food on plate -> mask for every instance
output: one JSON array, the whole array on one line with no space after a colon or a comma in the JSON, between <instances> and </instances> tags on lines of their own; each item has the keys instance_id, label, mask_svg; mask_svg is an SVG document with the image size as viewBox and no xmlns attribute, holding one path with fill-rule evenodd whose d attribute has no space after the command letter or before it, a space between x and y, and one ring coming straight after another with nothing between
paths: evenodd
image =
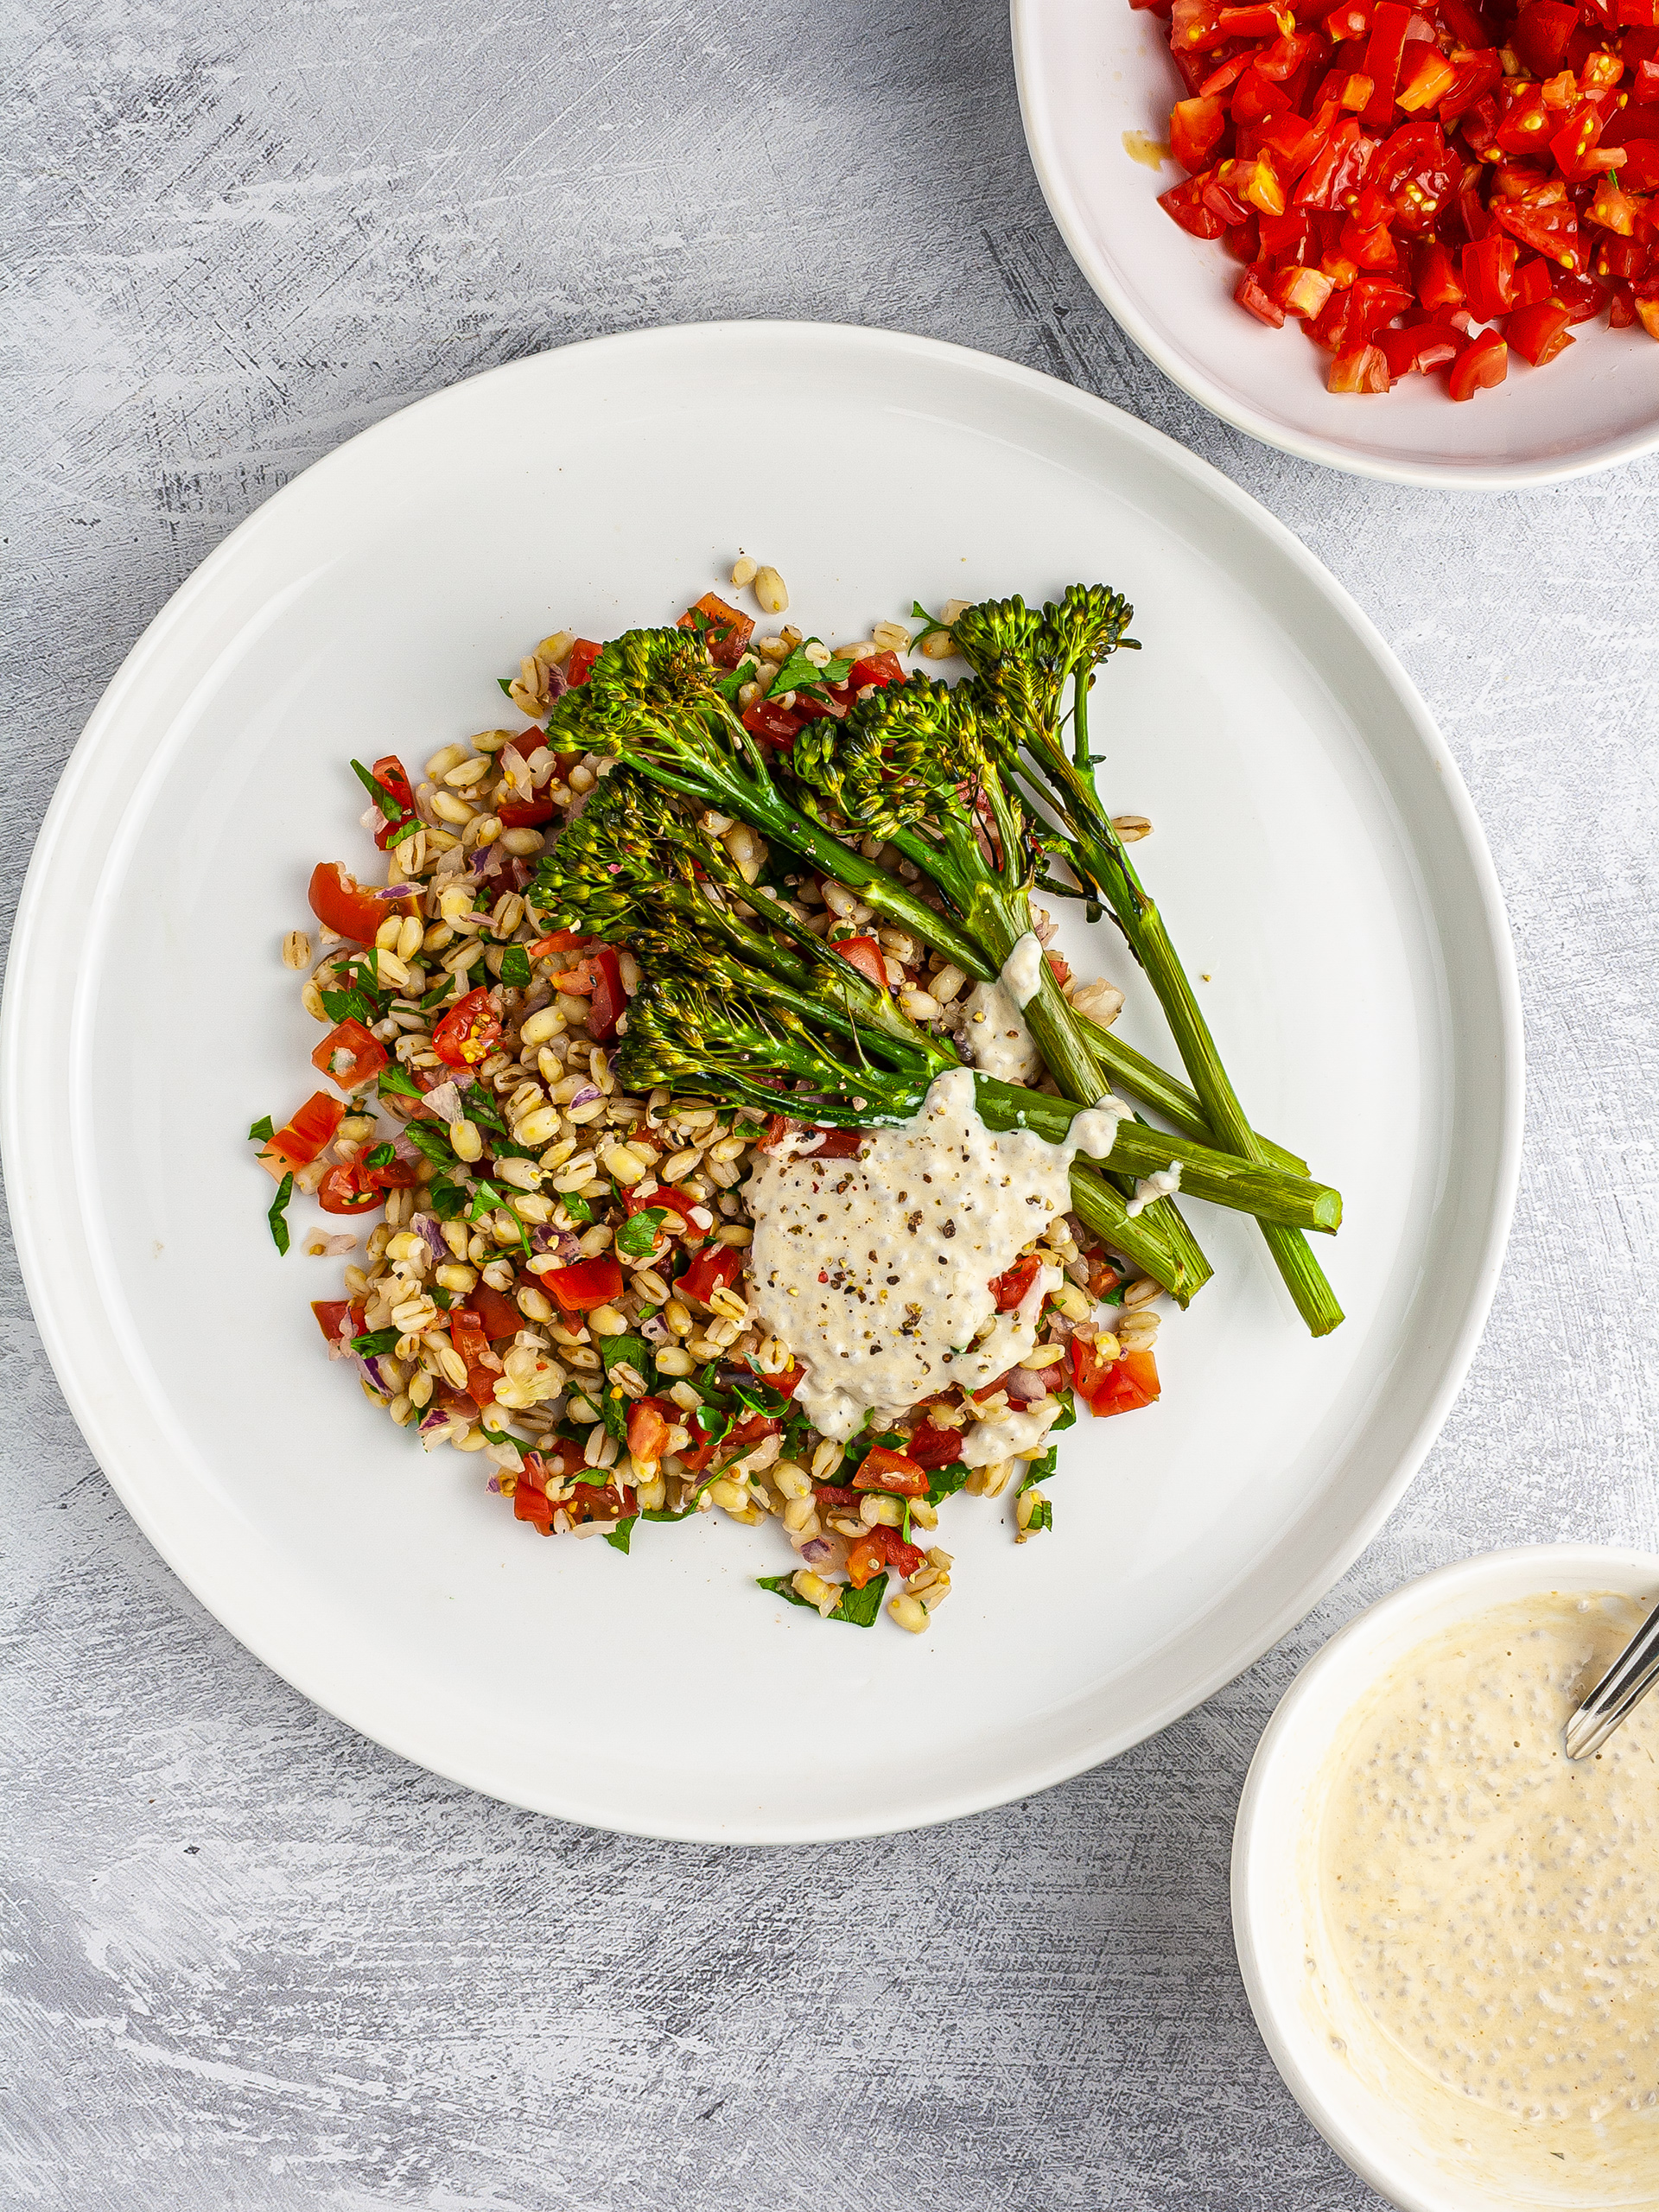
<instances>
[{"instance_id":1,"label":"food on plate","mask_svg":"<svg viewBox=\"0 0 1659 2212\"><path fill-rule=\"evenodd\" d=\"M1160 206L1192 236L1219 241L1241 268L1233 295L1242 308L1274 328L1293 319L1326 355L1331 391L1378 394L1412 372L1440 372L1457 402L1505 380L1511 353L1541 368L1574 343L1574 327L1606 314L1612 329L1659 330L1659 0L1506 1L1300 0L1295 7L1231 6L1212 0L1131 0L1167 16L1170 51L1185 89L1170 112L1170 150L1188 177L1160 194Z\"/></svg>"},{"instance_id":2,"label":"food on plate","mask_svg":"<svg viewBox=\"0 0 1659 2212\"><path fill-rule=\"evenodd\" d=\"M711 592L669 628L545 640L502 687L531 723L440 748L416 783L396 755L354 764L388 880L377 886L329 861L310 878L322 957L294 930L283 950L324 1034L310 1058L324 1083L280 1127L255 1123L280 1249L296 1190L329 1215L372 1220L339 1298L314 1304L322 1337L399 1427L485 1457L493 1486L543 1533L600 1534L626 1551L639 1525L718 1508L743 1522L777 1517L800 1563L764 1586L829 1618L868 1626L881 1608L918 1631L949 1592L951 1556L931 1540L946 1497L1012 1493L1017 1541L1052 1526L1044 1480L1078 1396L1099 1415L1144 1408L1158 1398L1156 1299L1187 1303L1211 1273L1177 1197L1252 1214L1310 1330L1324 1334L1343 1318L1307 1238L1339 1226L1340 1196L1247 1121L1128 845L1151 825L1104 811L1090 756L1088 689L1126 636L1131 609L1116 594L1077 586L1038 613L1015 601L964 605L836 651L792 628L753 642L753 623ZM1112 1034L1121 990L1073 976L1033 888L1111 911L1163 1004L1187 1071L1178 1079ZM969 667L956 685L904 668L910 650ZM354 1228L310 1235L312 1254L356 1252ZM748 579L778 601L782 576L753 563Z\"/></svg>"},{"instance_id":3,"label":"food on plate","mask_svg":"<svg viewBox=\"0 0 1659 2212\"><path fill-rule=\"evenodd\" d=\"M1547 1593L1494 1607L1421 1643L1372 1687L1344 1723L1320 1775L1312 1990L1336 2047L1446 2166L1465 2169L1519 2204L1652 2204L1659 2142L1659 1804L1652 1782L1659 1751L1659 1704L1642 1703L1595 1758L1573 1763L1562 1750L1563 1724L1638 1628L1648 1607L1627 1598Z\"/></svg>"}]
</instances>

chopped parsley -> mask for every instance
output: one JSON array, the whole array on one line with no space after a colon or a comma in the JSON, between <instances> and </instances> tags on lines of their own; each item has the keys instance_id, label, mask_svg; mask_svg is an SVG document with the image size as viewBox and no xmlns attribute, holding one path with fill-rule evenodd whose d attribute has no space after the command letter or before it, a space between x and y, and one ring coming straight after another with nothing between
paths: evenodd
<instances>
[{"instance_id":1,"label":"chopped parsley","mask_svg":"<svg viewBox=\"0 0 1659 2212\"><path fill-rule=\"evenodd\" d=\"M249 1141L269 1142L275 1134L271 1118L267 1115L261 1117L251 1125L248 1134Z\"/></svg>"},{"instance_id":2,"label":"chopped parsley","mask_svg":"<svg viewBox=\"0 0 1659 2212\"><path fill-rule=\"evenodd\" d=\"M391 1327L365 1334L351 1339L351 1349L363 1357L391 1354L394 1351L400 1333L396 1328Z\"/></svg>"},{"instance_id":3,"label":"chopped parsley","mask_svg":"<svg viewBox=\"0 0 1659 2212\"><path fill-rule=\"evenodd\" d=\"M863 1627L873 1625L879 1615L889 1578L885 1572L856 1590L850 1583L840 1585L841 1602L836 1609L823 1618ZM800 1607L817 1612L818 1608L793 1588L791 1574L757 1578L758 1586Z\"/></svg>"},{"instance_id":4,"label":"chopped parsley","mask_svg":"<svg viewBox=\"0 0 1659 2212\"><path fill-rule=\"evenodd\" d=\"M850 661L831 658L822 666L807 656L805 644L821 645L822 641L813 638L797 647L778 670L768 690L768 696L780 697L788 691L817 691L825 685L843 683L854 665Z\"/></svg>"},{"instance_id":5,"label":"chopped parsley","mask_svg":"<svg viewBox=\"0 0 1659 2212\"><path fill-rule=\"evenodd\" d=\"M665 1209L646 1208L631 1216L616 1235L614 1249L626 1256L649 1258L654 1249L658 1235L666 1217Z\"/></svg>"},{"instance_id":6,"label":"chopped parsley","mask_svg":"<svg viewBox=\"0 0 1659 2212\"><path fill-rule=\"evenodd\" d=\"M499 969L499 981L503 985L521 988L528 987L531 979L530 961L525 948L515 943L508 945L504 951Z\"/></svg>"},{"instance_id":7,"label":"chopped parsley","mask_svg":"<svg viewBox=\"0 0 1659 2212\"><path fill-rule=\"evenodd\" d=\"M290 1235L285 1212L294 1192L294 1175L288 1172L283 1178L267 1217L272 1237L279 1254L285 1255L289 1249Z\"/></svg>"},{"instance_id":8,"label":"chopped parsley","mask_svg":"<svg viewBox=\"0 0 1659 2212\"><path fill-rule=\"evenodd\" d=\"M392 1095L418 1098L423 1095L417 1084L396 1062L391 1062L379 1072L377 1087L378 1095L383 1097Z\"/></svg>"}]
</instances>

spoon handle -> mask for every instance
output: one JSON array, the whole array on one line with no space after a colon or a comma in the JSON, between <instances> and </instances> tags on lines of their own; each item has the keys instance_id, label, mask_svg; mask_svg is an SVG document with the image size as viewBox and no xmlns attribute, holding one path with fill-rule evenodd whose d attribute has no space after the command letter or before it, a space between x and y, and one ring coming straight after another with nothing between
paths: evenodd
<instances>
[{"instance_id":1,"label":"spoon handle","mask_svg":"<svg viewBox=\"0 0 1659 2212\"><path fill-rule=\"evenodd\" d=\"M1622 1653L1565 1725L1564 1745L1567 1758L1576 1761L1592 1757L1628 1716L1629 1713L1659 1678L1659 1608L1657 1605Z\"/></svg>"}]
</instances>

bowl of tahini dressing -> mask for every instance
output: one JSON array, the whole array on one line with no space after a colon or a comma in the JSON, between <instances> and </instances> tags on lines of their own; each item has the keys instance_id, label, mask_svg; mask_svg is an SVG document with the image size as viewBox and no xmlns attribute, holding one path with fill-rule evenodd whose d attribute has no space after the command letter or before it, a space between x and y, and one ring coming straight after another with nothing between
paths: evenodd
<instances>
[{"instance_id":1,"label":"bowl of tahini dressing","mask_svg":"<svg viewBox=\"0 0 1659 2212\"><path fill-rule=\"evenodd\" d=\"M1659 1599L1659 1556L1596 1546L1548 1546L1493 1553L1432 1573L1382 1599L1333 1639L1298 1676L1264 1734L1249 1774L1236 1822L1232 1878L1235 1936L1246 1986L1268 2051L1310 2120L1356 2170L1405 2212L1659 2211L1659 1690L1643 1703L1594 1759L1568 1762L1560 1739L1565 1720Z\"/></svg>"}]
</instances>

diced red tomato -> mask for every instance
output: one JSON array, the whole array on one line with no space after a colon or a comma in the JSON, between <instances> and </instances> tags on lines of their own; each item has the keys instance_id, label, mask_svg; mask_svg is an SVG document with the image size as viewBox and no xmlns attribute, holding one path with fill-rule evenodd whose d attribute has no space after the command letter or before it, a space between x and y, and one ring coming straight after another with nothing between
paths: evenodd
<instances>
[{"instance_id":1,"label":"diced red tomato","mask_svg":"<svg viewBox=\"0 0 1659 2212\"><path fill-rule=\"evenodd\" d=\"M594 665L603 649L602 644L584 639L578 639L572 647L566 667L567 683L572 686L582 685L588 680Z\"/></svg>"},{"instance_id":2,"label":"diced red tomato","mask_svg":"<svg viewBox=\"0 0 1659 2212\"><path fill-rule=\"evenodd\" d=\"M1523 7L1508 28L1508 42L1529 73L1540 80L1553 77L1562 66L1567 46L1579 21L1579 10L1564 0L1531 0L1531 4Z\"/></svg>"},{"instance_id":3,"label":"diced red tomato","mask_svg":"<svg viewBox=\"0 0 1659 2212\"><path fill-rule=\"evenodd\" d=\"M1386 393L1390 387L1390 375L1386 355L1378 346L1368 344L1352 351L1335 356L1327 379L1327 389L1335 393L1365 394Z\"/></svg>"},{"instance_id":4,"label":"diced red tomato","mask_svg":"<svg viewBox=\"0 0 1659 2212\"><path fill-rule=\"evenodd\" d=\"M615 1035L627 1004L618 953L609 946L600 946L592 957L594 974L588 1026L589 1034L597 1041L607 1041Z\"/></svg>"},{"instance_id":5,"label":"diced red tomato","mask_svg":"<svg viewBox=\"0 0 1659 2212\"><path fill-rule=\"evenodd\" d=\"M1161 1392L1154 1354L1148 1351L1131 1350L1112 1362L1103 1362L1096 1356L1094 1345L1073 1338L1070 1346L1076 1390L1096 1414L1102 1416L1140 1408L1155 1401Z\"/></svg>"},{"instance_id":6,"label":"diced red tomato","mask_svg":"<svg viewBox=\"0 0 1659 2212\"><path fill-rule=\"evenodd\" d=\"M355 1018L349 1018L332 1029L311 1056L314 1065L346 1092L355 1091L374 1078L389 1063L389 1054L370 1031Z\"/></svg>"},{"instance_id":7,"label":"diced red tomato","mask_svg":"<svg viewBox=\"0 0 1659 2212\"><path fill-rule=\"evenodd\" d=\"M997 1312L1009 1312L1018 1307L1035 1281L1043 1263L1036 1255L1026 1255L1005 1273L990 1281Z\"/></svg>"},{"instance_id":8,"label":"diced red tomato","mask_svg":"<svg viewBox=\"0 0 1659 2212\"><path fill-rule=\"evenodd\" d=\"M831 941L830 949L876 988L886 991L888 985L884 956L875 938L868 936L855 936Z\"/></svg>"},{"instance_id":9,"label":"diced red tomato","mask_svg":"<svg viewBox=\"0 0 1659 2212\"><path fill-rule=\"evenodd\" d=\"M644 1479L642 1463L654 1464L661 1460L665 1452L670 1428L678 1418L677 1410L667 1402L649 1396L633 1402L629 1409L626 1427L627 1449L633 1462Z\"/></svg>"},{"instance_id":10,"label":"diced red tomato","mask_svg":"<svg viewBox=\"0 0 1659 2212\"><path fill-rule=\"evenodd\" d=\"M312 1095L265 1144L257 1156L260 1163L276 1181L315 1160L336 1134L346 1112L345 1105L321 1090Z\"/></svg>"},{"instance_id":11,"label":"diced red tomato","mask_svg":"<svg viewBox=\"0 0 1659 2212\"><path fill-rule=\"evenodd\" d=\"M877 1574L887 1569L905 1579L918 1571L927 1555L919 1547L905 1542L898 1530L880 1523L849 1548L847 1564L849 1579L855 1588L862 1588Z\"/></svg>"},{"instance_id":12,"label":"diced red tomato","mask_svg":"<svg viewBox=\"0 0 1659 2212\"><path fill-rule=\"evenodd\" d=\"M594 941L581 931L572 929L560 929L532 942L527 947L528 957L532 959L549 958L564 955L592 944Z\"/></svg>"},{"instance_id":13,"label":"diced red tomato","mask_svg":"<svg viewBox=\"0 0 1659 2212\"><path fill-rule=\"evenodd\" d=\"M962 1436L960 1430L938 1427L926 1419L922 1419L906 1442L906 1455L924 1469L932 1471L952 1464L961 1457Z\"/></svg>"},{"instance_id":14,"label":"diced red tomato","mask_svg":"<svg viewBox=\"0 0 1659 2212\"><path fill-rule=\"evenodd\" d=\"M397 830L416 817L413 790L402 762L395 755L383 756L372 764L372 774L401 809L397 819L384 818L374 832L376 843L380 849L386 850Z\"/></svg>"},{"instance_id":15,"label":"diced red tomato","mask_svg":"<svg viewBox=\"0 0 1659 2212\"><path fill-rule=\"evenodd\" d=\"M466 995L443 1016L432 1034L432 1049L447 1065L460 1071L474 1069L491 1055L502 1033L502 1024L492 1004L489 990L480 986Z\"/></svg>"},{"instance_id":16,"label":"diced red tomato","mask_svg":"<svg viewBox=\"0 0 1659 2212\"><path fill-rule=\"evenodd\" d=\"M694 1256L674 1286L680 1295L707 1304L716 1289L729 1287L742 1272L742 1255L731 1246L721 1245L709 1248Z\"/></svg>"},{"instance_id":17,"label":"diced red tomato","mask_svg":"<svg viewBox=\"0 0 1659 2212\"><path fill-rule=\"evenodd\" d=\"M1508 343L1535 367L1547 364L1575 342L1568 329L1568 312L1548 299L1521 307L1509 319L1504 334Z\"/></svg>"},{"instance_id":18,"label":"diced red tomato","mask_svg":"<svg viewBox=\"0 0 1659 2212\"><path fill-rule=\"evenodd\" d=\"M694 1440L693 1443L678 1455L686 1469L695 1472L705 1469L717 1453L737 1456L766 1437L779 1433L782 1423L770 1417L753 1414L738 1422L726 1436L701 1440L702 1434L699 1416L693 1413L686 1422Z\"/></svg>"},{"instance_id":19,"label":"diced red tomato","mask_svg":"<svg viewBox=\"0 0 1659 2212\"><path fill-rule=\"evenodd\" d=\"M779 706L766 699L760 699L746 709L741 716L744 728L766 744L782 749L791 747L806 718L794 710Z\"/></svg>"},{"instance_id":20,"label":"diced red tomato","mask_svg":"<svg viewBox=\"0 0 1659 2212\"><path fill-rule=\"evenodd\" d=\"M847 680L849 686L854 694L872 684L881 687L904 680L905 672L897 653L885 651L855 661Z\"/></svg>"},{"instance_id":21,"label":"diced red tomato","mask_svg":"<svg viewBox=\"0 0 1659 2212\"><path fill-rule=\"evenodd\" d=\"M1461 257L1461 274L1469 312L1478 321L1488 321L1507 312L1514 303L1514 274L1517 258L1516 242L1509 235L1495 234L1463 248Z\"/></svg>"},{"instance_id":22,"label":"diced red tomato","mask_svg":"<svg viewBox=\"0 0 1659 2212\"><path fill-rule=\"evenodd\" d=\"M701 1202L671 1186L660 1185L648 1194L642 1194L636 1186L629 1188L624 1195L625 1210L629 1217L641 1212L657 1210L676 1216L676 1230L686 1243L694 1244L702 1242L710 1233L708 1226L699 1227L690 1219L693 1211L709 1211Z\"/></svg>"},{"instance_id":23,"label":"diced red tomato","mask_svg":"<svg viewBox=\"0 0 1659 2212\"><path fill-rule=\"evenodd\" d=\"M1219 237L1225 226L1223 219L1213 213L1204 196L1211 174L1206 171L1158 195L1160 206L1188 233L1203 239L1213 239Z\"/></svg>"},{"instance_id":24,"label":"diced red tomato","mask_svg":"<svg viewBox=\"0 0 1659 2212\"><path fill-rule=\"evenodd\" d=\"M419 912L419 898L413 893L393 901L384 892L359 883L339 862L318 863L309 881L308 902L316 918L343 938L365 945L372 944L382 923L391 916Z\"/></svg>"},{"instance_id":25,"label":"diced red tomato","mask_svg":"<svg viewBox=\"0 0 1659 2212\"><path fill-rule=\"evenodd\" d=\"M925 1496L929 1487L926 1471L910 1456L886 1446L875 1446L870 1450L854 1475L852 1487L858 1491L880 1491L912 1497Z\"/></svg>"},{"instance_id":26,"label":"diced red tomato","mask_svg":"<svg viewBox=\"0 0 1659 2212\"><path fill-rule=\"evenodd\" d=\"M715 664L728 670L735 668L742 658L754 627L754 622L711 592L704 594L679 620L678 627L690 628L699 626L696 617L702 617L702 632Z\"/></svg>"},{"instance_id":27,"label":"diced red tomato","mask_svg":"<svg viewBox=\"0 0 1659 2212\"><path fill-rule=\"evenodd\" d=\"M583 1313L592 1311L621 1294L623 1287L622 1271L615 1258L608 1255L601 1255L542 1273L538 1278L543 1287L563 1313Z\"/></svg>"},{"instance_id":28,"label":"diced red tomato","mask_svg":"<svg viewBox=\"0 0 1659 2212\"><path fill-rule=\"evenodd\" d=\"M331 1166L315 1192L321 1211L334 1215L358 1215L372 1211L384 1202L384 1190L377 1185L371 1172L363 1169L354 1161Z\"/></svg>"},{"instance_id":29,"label":"diced red tomato","mask_svg":"<svg viewBox=\"0 0 1659 2212\"><path fill-rule=\"evenodd\" d=\"M502 801L496 805L495 811L505 828L537 827L553 819L556 810L551 797L538 795L533 798Z\"/></svg>"},{"instance_id":30,"label":"diced red tomato","mask_svg":"<svg viewBox=\"0 0 1659 2212\"><path fill-rule=\"evenodd\" d=\"M1455 401L1467 401L1478 390L1492 386L1504 380L1507 373L1508 348L1503 338L1494 332L1485 332L1473 340L1452 365L1449 382L1451 396Z\"/></svg>"},{"instance_id":31,"label":"diced red tomato","mask_svg":"<svg viewBox=\"0 0 1659 2212\"><path fill-rule=\"evenodd\" d=\"M341 1323L350 1314L354 1324L360 1324L363 1310L361 1304L346 1300L313 1300L311 1307L325 1340L331 1345L341 1340ZM360 1327L354 1327L353 1333L360 1333Z\"/></svg>"},{"instance_id":32,"label":"diced red tomato","mask_svg":"<svg viewBox=\"0 0 1659 2212\"><path fill-rule=\"evenodd\" d=\"M1190 174L1206 168L1227 128L1227 112L1220 99L1195 97L1174 104L1170 118L1170 145L1174 156Z\"/></svg>"},{"instance_id":33,"label":"diced red tomato","mask_svg":"<svg viewBox=\"0 0 1659 2212\"><path fill-rule=\"evenodd\" d=\"M486 1338L492 1343L513 1336L525 1325L524 1318L512 1299L481 1281L467 1295L468 1305L476 1316Z\"/></svg>"},{"instance_id":34,"label":"diced red tomato","mask_svg":"<svg viewBox=\"0 0 1659 2212\"><path fill-rule=\"evenodd\" d=\"M1398 329L1386 328L1377 334L1376 343L1382 349L1391 377L1397 378L1411 372L1423 372L1446 365L1456 359L1467 342L1462 333L1449 324L1426 321Z\"/></svg>"},{"instance_id":35,"label":"diced red tomato","mask_svg":"<svg viewBox=\"0 0 1659 2212\"><path fill-rule=\"evenodd\" d=\"M1266 263L1252 263L1243 270L1235 288L1234 299L1258 320L1272 327L1282 327L1287 311L1270 289L1273 273Z\"/></svg>"}]
</instances>

